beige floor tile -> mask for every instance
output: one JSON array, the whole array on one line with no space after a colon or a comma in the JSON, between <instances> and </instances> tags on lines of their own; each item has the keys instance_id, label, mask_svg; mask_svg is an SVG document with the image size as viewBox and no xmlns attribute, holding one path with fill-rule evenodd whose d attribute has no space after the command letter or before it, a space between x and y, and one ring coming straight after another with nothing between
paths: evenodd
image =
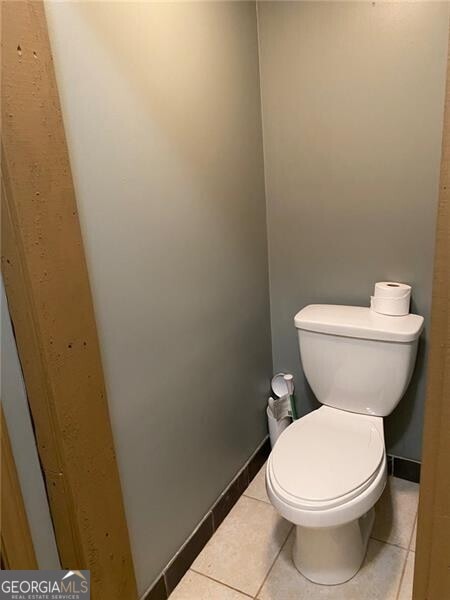
<instances>
[{"instance_id":1,"label":"beige floor tile","mask_svg":"<svg viewBox=\"0 0 450 600\"><path fill-rule=\"evenodd\" d=\"M408 557L406 563L405 569L401 583L399 595L397 600L412 600L413 583L414 569L415 552L409 552Z\"/></svg>"},{"instance_id":2,"label":"beige floor tile","mask_svg":"<svg viewBox=\"0 0 450 600\"><path fill-rule=\"evenodd\" d=\"M292 561L292 546L294 531L283 549L258 596L259 600L396 600L403 567L407 551L398 547L370 540L367 557L363 566L353 579L344 584L335 586L325 586L314 584L302 576L295 567Z\"/></svg>"},{"instance_id":3,"label":"beige floor tile","mask_svg":"<svg viewBox=\"0 0 450 600\"><path fill-rule=\"evenodd\" d=\"M254 596L258 590L277 555L291 528L291 524L281 518L269 504L242 496L193 564L192 569Z\"/></svg>"},{"instance_id":4,"label":"beige floor tile","mask_svg":"<svg viewBox=\"0 0 450 600\"><path fill-rule=\"evenodd\" d=\"M417 517L416 520L413 533L411 540L410 549L415 552L416 548L417 527Z\"/></svg>"},{"instance_id":5,"label":"beige floor tile","mask_svg":"<svg viewBox=\"0 0 450 600\"><path fill-rule=\"evenodd\" d=\"M170 600L244 600L250 597L242 594L193 571L188 571L181 581L170 596Z\"/></svg>"},{"instance_id":6,"label":"beige floor tile","mask_svg":"<svg viewBox=\"0 0 450 600\"><path fill-rule=\"evenodd\" d=\"M405 480L389 476L385 491L375 507L376 517L372 537L378 540L398 545L407 549L409 545L417 513L419 485Z\"/></svg>"},{"instance_id":7,"label":"beige floor tile","mask_svg":"<svg viewBox=\"0 0 450 600\"><path fill-rule=\"evenodd\" d=\"M263 501L270 503L270 501L267 495L265 484L265 477L266 463L263 466L245 491L244 495Z\"/></svg>"}]
</instances>

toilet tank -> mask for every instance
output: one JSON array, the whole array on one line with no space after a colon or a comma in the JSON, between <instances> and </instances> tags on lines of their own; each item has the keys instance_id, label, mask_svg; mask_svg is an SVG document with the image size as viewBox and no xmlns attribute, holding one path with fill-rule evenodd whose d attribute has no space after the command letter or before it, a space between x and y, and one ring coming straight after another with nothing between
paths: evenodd
<instances>
[{"instance_id":1,"label":"toilet tank","mask_svg":"<svg viewBox=\"0 0 450 600\"><path fill-rule=\"evenodd\" d=\"M370 308L338 305L309 305L301 310L295 317L303 369L306 377L318 401L326 405L356 413L385 416L392 412L406 391L413 372L417 351L418 339L423 327L423 317L411 314L404 316L387 316L374 312Z\"/></svg>"}]
</instances>

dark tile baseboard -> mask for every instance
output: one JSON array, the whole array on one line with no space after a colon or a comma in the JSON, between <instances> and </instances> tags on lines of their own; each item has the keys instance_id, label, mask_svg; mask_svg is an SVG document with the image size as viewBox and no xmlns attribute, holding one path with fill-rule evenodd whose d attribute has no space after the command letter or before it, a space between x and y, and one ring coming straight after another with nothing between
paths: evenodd
<instances>
[{"instance_id":1,"label":"dark tile baseboard","mask_svg":"<svg viewBox=\"0 0 450 600\"><path fill-rule=\"evenodd\" d=\"M388 466L388 474L396 477L411 481L411 482L420 483L421 462L419 462L399 457L387 454Z\"/></svg>"},{"instance_id":2,"label":"dark tile baseboard","mask_svg":"<svg viewBox=\"0 0 450 600\"><path fill-rule=\"evenodd\" d=\"M197 528L169 563L143 600L166 600L187 571L195 559L212 536L267 459L271 450L269 438L267 437L217 500Z\"/></svg>"},{"instance_id":3,"label":"dark tile baseboard","mask_svg":"<svg viewBox=\"0 0 450 600\"><path fill-rule=\"evenodd\" d=\"M161 575L147 594L143 600L166 600L168 597L165 584L164 575Z\"/></svg>"},{"instance_id":4,"label":"dark tile baseboard","mask_svg":"<svg viewBox=\"0 0 450 600\"><path fill-rule=\"evenodd\" d=\"M165 570L164 575L166 590L168 595L173 591L193 562L212 536L214 532L213 520L213 516L210 511L208 514Z\"/></svg>"}]
</instances>

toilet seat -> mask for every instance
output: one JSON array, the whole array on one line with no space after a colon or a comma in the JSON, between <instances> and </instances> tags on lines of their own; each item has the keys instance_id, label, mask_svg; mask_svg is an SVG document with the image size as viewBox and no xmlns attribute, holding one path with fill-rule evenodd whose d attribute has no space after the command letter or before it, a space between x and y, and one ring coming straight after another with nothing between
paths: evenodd
<instances>
[{"instance_id":1,"label":"toilet seat","mask_svg":"<svg viewBox=\"0 0 450 600\"><path fill-rule=\"evenodd\" d=\"M295 509L303 509L309 511L322 511L343 505L363 493L377 478L384 465L385 451L382 418L352 413L324 406L300 419L288 428L279 439L270 456L267 469L267 473L273 492L284 503Z\"/></svg>"}]
</instances>

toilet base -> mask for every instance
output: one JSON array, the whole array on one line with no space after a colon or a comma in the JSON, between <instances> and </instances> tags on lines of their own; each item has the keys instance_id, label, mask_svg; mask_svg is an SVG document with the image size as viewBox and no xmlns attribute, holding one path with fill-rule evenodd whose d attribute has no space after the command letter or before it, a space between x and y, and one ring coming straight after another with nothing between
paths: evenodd
<instances>
[{"instance_id":1,"label":"toilet base","mask_svg":"<svg viewBox=\"0 0 450 600\"><path fill-rule=\"evenodd\" d=\"M313 528L296 526L295 539L293 550L293 562L299 572L312 582L325 585L334 585L344 583L353 577L359 571L365 556L370 534L373 526L375 513L374 507L358 519L337 527Z\"/></svg>"}]
</instances>

